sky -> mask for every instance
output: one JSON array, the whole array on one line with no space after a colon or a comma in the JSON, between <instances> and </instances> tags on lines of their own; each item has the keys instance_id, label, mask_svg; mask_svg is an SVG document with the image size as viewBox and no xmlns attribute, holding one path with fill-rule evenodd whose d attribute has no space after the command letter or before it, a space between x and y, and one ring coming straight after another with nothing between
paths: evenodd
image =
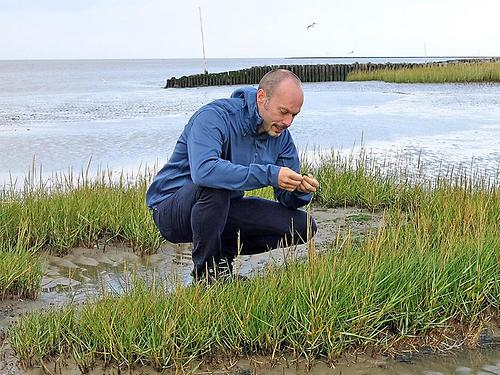
<instances>
[{"instance_id":1,"label":"sky","mask_svg":"<svg viewBox=\"0 0 500 375\"><path fill-rule=\"evenodd\" d=\"M353 0L277 0L256 0L245 2L229 0L0 0L0 59L108 59L131 58L201 58L202 54L199 7L202 13L206 58L243 58L309 56L500 56L500 27L498 23L500 0Z\"/></svg>"}]
</instances>

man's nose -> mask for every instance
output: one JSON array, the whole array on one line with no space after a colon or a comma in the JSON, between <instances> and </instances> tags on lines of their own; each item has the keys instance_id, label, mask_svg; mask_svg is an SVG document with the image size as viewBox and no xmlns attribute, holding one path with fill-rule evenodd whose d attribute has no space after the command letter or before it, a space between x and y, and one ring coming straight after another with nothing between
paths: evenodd
<instances>
[{"instance_id":1,"label":"man's nose","mask_svg":"<svg viewBox=\"0 0 500 375\"><path fill-rule=\"evenodd\" d=\"M293 120L294 119L292 114L289 114L285 115L285 116L283 120L283 124L287 125L285 126L290 126L292 124Z\"/></svg>"}]
</instances>

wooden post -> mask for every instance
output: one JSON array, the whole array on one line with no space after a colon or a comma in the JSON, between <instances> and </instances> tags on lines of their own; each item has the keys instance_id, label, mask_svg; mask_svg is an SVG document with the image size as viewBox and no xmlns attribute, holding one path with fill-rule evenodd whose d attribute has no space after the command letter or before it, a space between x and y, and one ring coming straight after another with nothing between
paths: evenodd
<instances>
[{"instance_id":1,"label":"wooden post","mask_svg":"<svg viewBox=\"0 0 500 375\"><path fill-rule=\"evenodd\" d=\"M166 81L165 88L181 88L207 86L232 85L256 85L266 73L273 69L286 69L293 72L304 82L316 82L339 81L346 80L349 72L366 71L370 71L382 69L392 70L401 68L405 68L409 69L422 66L439 66L446 63L386 63L382 64L378 63L355 63L351 64L314 64L290 65L286 64L266 66L258 66L232 71L216 73L196 74L188 76L183 76L178 78L172 77Z\"/></svg>"}]
</instances>

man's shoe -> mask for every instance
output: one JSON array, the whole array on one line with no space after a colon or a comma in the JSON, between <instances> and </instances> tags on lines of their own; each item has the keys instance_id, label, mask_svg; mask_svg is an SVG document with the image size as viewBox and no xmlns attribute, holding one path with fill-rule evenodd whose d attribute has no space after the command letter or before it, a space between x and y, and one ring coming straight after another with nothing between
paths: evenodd
<instances>
[{"instance_id":1,"label":"man's shoe","mask_svg":"<svg viewBox=\"0 0 500 375\"><path fill-rule=\"evenodd\" d=\"M208 267L205 271L200 274L193 270L192 275L195 283L196 282L206 283L207 285L211 285L217 282L244 281L249 279L244 276L233 274L232 262L224 258L218 263L213 267Z\"/></svg>"}]
</instances>

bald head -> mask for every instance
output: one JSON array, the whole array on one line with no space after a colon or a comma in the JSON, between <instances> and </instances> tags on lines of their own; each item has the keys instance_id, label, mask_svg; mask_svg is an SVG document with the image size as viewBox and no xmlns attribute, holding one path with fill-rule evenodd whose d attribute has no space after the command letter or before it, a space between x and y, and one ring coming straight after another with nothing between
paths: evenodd
<instances>
[{"instance_id":1,"label":"bald head","mask_svg":"<svg viewBox=\"0 0 500 375\"><path fill-rule=\"evenodd\" d=\"M296 75L287 70L273 70L265 75L261 80L256 95L257 109L262 121L259 133L266 132L273 137L277 137L291 125L295 117L300 111L304 100L304 96L300 80Z\"/></svg>"},{"instance_id":2,"label":"bald head","mask_svg":"<svg viewBox=\"0 0 500 375\"><path fill-rule=\"evenodd\" d=\"M301 88L301 82L299 78L292 72L288 70L282 69L274 69L265 74L262 78L259 83L258 90L263 89L269 99L272 96L275 90L282 82L290 80L294 82L297 86Z\"/></svg>"}]
</instances>

